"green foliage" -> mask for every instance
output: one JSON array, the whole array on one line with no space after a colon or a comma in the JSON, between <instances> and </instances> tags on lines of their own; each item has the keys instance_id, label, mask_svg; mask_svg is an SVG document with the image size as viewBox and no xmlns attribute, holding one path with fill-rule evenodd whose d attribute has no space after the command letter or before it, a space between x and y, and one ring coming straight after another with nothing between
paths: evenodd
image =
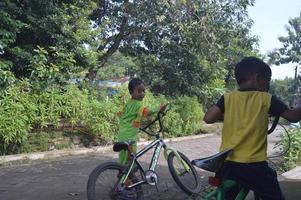
<instances>
[{"instance_id":1,"label":"green foliage","mask_svg":"<svg viewBox=\"0 0 301 200\"><path fill-rule=\"evenodd\" d=\"M290 105L293 105L293 102L295 94L297 90L298 85L298 81L294 79L290 78L286 78L282 80L272 80L270 90L271 93L279 98L283 101Z\"/></svg>"},{"instance_id":2,"label":"green foliage","mask_svg":"<svg viewBox=\"0 0 301 200\"><path fill-rule=\"evenodd\" d=\"M270 59L269 62L277 65L287 63L295 63L300 64L301 62L301 40L300 42L301 34L301 13L300 11L300 15L294 18L291 18L288 23L289 23L286 27L287 32L288 36L282 36L278 38L279 40L283 45L281 48L270 51L268 55Z\"/></svg>"},{"instance_id":3,"label":"green foliage","mask_svg":"<svg viewBox=\"0 0 301 200\"><path fill-rule=\"evenodd\" d=\"M74 64L76 63L71 53L67 54L57 51L56 52L55 48L50 48L53 50L49 52L38 46L34 51L35 53L31 59L30 57L30 62L29 66L32 70L30 77L30 80L35 90L40 91L47 90L47 88L51 88L56 85L62 85L66 84L71 77L65 74L66 71L71 72L70 68L75 68ZM51 62L51 57L59 58L58 57L64 58L64 60L59 63Z\"/></svg>"},{"instance_id":4,"label":"green foliage","mask_svg":"<svg viewBox=\"0 0 301 200\"><path fill-rule=\"evenodd\" d=\"M133 58L132 58L129 56L125 56L121 53L119 52L117 52L113 54L103 68L100 68L97 72L97 78L100 80L106 80L118 77L122 77L126 75L130 75L133 76L137 70L138 66L134 63Z\"/></svg>"},{"instance_id":5,"label":"green foliage","mask_svg":"<svg viewBox=\"0 0 301 200\"><path fill-rule=\"evenodd\" d=\"M211 94L210 90L215 87L215 81L228 81L233 77L233 65L244 56L256 54L257 39L249 34L252 23L247 14L247 7L253 5L254 0L242 1L174 1L164 0L142 1L121 1L117 3L114 1L76 0L48 1L21 1L14 0L2 2L0 15L3 19L0 23L0 55L0 84L4 88L16 79L29 78L30 82L36 91L46 91L58 85L63 87L69 80L89 78L109 79L116 76L140 74L155 95L162 94L169 96L187 95L192 96L196 95L207 107L207 102L213 102L216 97L216 91ZM218 86L218 90L224 89Z\"/></svg>"},{"instance_id":6,"label":"green foliage","mask_svg":"<svg viewBox=\"0 0 301 200\"><path fill-rule=\"evenodd\" d=\"M61 92L58 88L52 88L51 90L38 94L32 95L34 96L34 100L36 104L38 109L37 114L35 120L35 126L39 128L44 128L49 126L54 127L58 127L60 124L61 117L63 116L64 111L63 104L64 106L64 101L63 96Z\"/></svg>"},{"instance_id":7,"label":"green foliage","mask_svg":"<svg viewBox=\"0 0 301 200\"><path fill-rule=\"evenodd\" d=\"M14 149L15 145L19 144L26 140L29 132L31 129L34 122L37 110L36 106L33 102L30 94L28 90L29 88L28 82L22 81L17 84L10 86L6 91L1 94L0 101L0 149L4 151L4 153L6 149Z\"/></svg>"},{"instance_id":8,"label":"green foliage","mask_svg":"<svg viewBox=\"0 0 301 200\"><path fill-rule=\"evenodd\" d=\"M20 149L18 151L23 153L27 153L39 151L45 151L49 150L49 145L51 141L51 137L49 133L43 132L38 132L40 133L35 133L29 134L28 139L25 141L20 145Z\"/></svg>"},{"instance_id":9,"label":"green foliage","mask_svg":"<svg viewBox=\"0 0 301 200\"><path fill-rule=\"evenodd\" d=\"M213 102L215 95L206 95L206 88L213 88L215 83L210 80L218 80L222 81L230 79L233 75L234 64L243 57L249 55L256 54L255 46L258 39L251 36L249 30L252 23L248 18L246 7L252 5L253 1L172 1L148 1L131 5L138 8L139 13L134 13L133 16L137 16L137 27L131 27L139 33L134 35L121 49L122 52L135 56L140 67L138 73L155 94L162 93L168 96L188 95L189 96L197 95L202 101Z\"/></svg>"},{"instance_id":10,"label":"green foliage","mask_svg":"<svg viewBox=\"0 0 301 200\"><path fill-rule=\"evenodd\" d=\"M13 14L10 14L6 12L2 9L0 9L0 18L2 19L0 23L0 33L1 37L0 42L0 51L2 55L4 53L4 49L8 47L11 43L15 42L16 38L16 34L17 34L24 24L19 20L15 20ZM8 2L7 3L8 5L6 6L10 7L15 6Z\"/></svg>"},{"instance_id":11,"label":"green foliage","mask_svg":"<svg viewBox=\"0 0 301 200\"><path fill-rule=\"evenodd\" d=\"M170 108L170 110L167 114L164 119L166 130L168 136L176 137L179 136L190 135L196 133L200 130L201 126L201 122L204 115L203 111L202 110L202 106L198 101L196 97L192 97L182 96L174 100L169 104Z\"/></svg>"},{"instance_id":12,"label":"green foliage","mask_svg":"<svg viewBox=\"0 0 301 200\"><path fill-rule=\"evenodd\" d=\"M43 92L36 93L32 90L28 81L23 81L10 87L1 95L0 108L0 147L2 154L8 153L25 152L30 151L32 145L36 145L36 150L44 150L48 144L46 144L50 139L43 134L39 135L40 130L63 130L66 126L68 131L73 130L77 131L79 130L88 137L97 138L108 143L112 143L116 138L116 134L118 130L118 125L119 119L117 114L121 109L124 104L129 98L128 90L125 86L118 89L119 93L112 98L108 99L100 99L93 92L86 90L79 90L76 85L66 85L64 89L58 87L54 87ZM184 96L171 100L166 99L163 95L155 96L148 91L143 103L149 107L158 109L161 104L169 102L168 108L170 109L164 119L165 127L165 131L168 137L174 137L193 134L200 130L201 120L203 116L202 107L199 103L196 97L190 97ZM58 145L63 148L71 144L63 143ZM28 139L28 134L36 130L39 132L31 134Z\"/></svg>"},{"instance_id":13,"label":"green foliage","mask_svg":"<svg viewBox=\"0 0 301 200\"><path fill-rule=\"evenodd\" d=\"M283 144L284 149L288 149L284 157L285 161L284 166L286 171L291 169L301 162L301 129L299 128L295 129L291 129L289 132L289 138L288 136L284 136L281 141L282 146ZM289 150L288 148L289 146Z\"/></svg>"},{"instance_id":14,"label":"green foliage","mask_svg":"<svg viewBox=\"0 0 301 200\"><path fill-rule=\"evenodd\" d=\"M51 1L41 1L37 0L25 1L12 0L2 2L0 12L0 89L1 93L0 124L0 140L2 145L18 144L25 141L29 132L36 129L60 128L66 125L80 129L86 134L112 142L118 127L118 119L115 114L128 97L127 88L120 88L119 94L108 100L106 98L107 90L100 90L91 82L81 81L85 79L110 79L118 76L139 74L150 88L145 100L146 105L157 107L160 103L173 102L170 106L171 111L166 115L167 132L168 136L178 136L193 133L199 130L202 112L200 102L206 107L217 100L233 76L233 65L244 56L256 54L257 38L250 35L250 28L252 23L247 14L247 7L253 5L254 0L234 1L212 1L186 0L117 1L73 0ZM70 84L74 80L81 80L80 86Z\"/></svg>"},{"instance_id":15,"label":"green foliage","mask_svg":"<svg viewBox=\"0 0 301 200\"><path fill-rule=\"evenodd\" d=\"M198 0L184 1L154 0L152 1L121 1L117 3L113 1L102 1L98 2L98 9L94 11L91 18L95 21L95 25L104 29L103 40L98 49L104 52L100 58L102 66L114 52L118 50L127 55L131 55L135 60L138 65L137 74L144 79L147 84L155 94L164 94L170 96L186 95L191 96L196 95L203 100L208 96L202 95L197 91L203 91L203 87L212 87L210 79L218 79L228 81L233 77L233 73L234 63L238 62L244 56L256 54L257 37L250 36L250 28L253 22L248 18L247 7L253 5L254 0L242 1L200 1ZM206 101L212 101L212 99L206 99Z\"/></svg>"},{"instance_id":16,"label":"green foliage","mask_svg":"<svg viewBox=\"0 0 301 200\"><path fill-rule=\"evenodd\" d=\"M118 122L117 113L118 111L116 105L115 107L112 101L101 102L94 100L92 100L90 104L89 117L89 118L82 122L90 129L92 134L96 136L100 137L104 139L110 143L114 140L116 135L114 134L117 132L118 126Z\"/></svg>"},{"instance_id":17,"label":"green foliage","mask_svg":"<svg viewBox=\"0 0 301 200\"><path fill-rule=\"evenodd\" d=\"M9 14L2 9L0 4L0 19L1 17L0 26L0 88L1 90L5 89L8 85L12 84L15 78L12 72L11 73L12 62L6 59L3 59L1 55L4 54L6 48L7 49L11 43L15 42L17 33L18 33L24 24L20 21L19 20L15 20L13 14ZM9 2L7 6L12 6Z\"/></svg>"},{"instance_id":18,"label":"green foliage","mask_svg":"<svg viewBox=\"0 0 301 200\"><path fill-rule=\"evenodd\" d=\"M201 100L201 102L204 102L204 107L207 108L211 107L213 105L218 101L222 94L224 94L226 90L224 81L219 79L214 79L210 81L210 86L205 86L199 91L199 95L198 96Z\"/></svg>"},{"instance_id":19,"label":"green foliage","mask_svg":"<svg viewBox=\"0 0 301 200\"><path fill-rule=\"evenodd\" d=\"M67 85L66 89L67 90L62 93L61 94L63 102L62 107L63 107L61 115L62 118L67 119L69 123L73 126L79 124L82 120L86 120L89 119L89 112L88 114L90 103L90 96L91 96L87 90L79 90L77 86L75 85Z\"/></svg>"},{"instance_id":20,"label":"green foliage","mask_svg":"<svg viewBox=\"0 0 301 200\"><path fill-rule=\"evenodd\" d=\"M176 112L173 112L173 106L170 106L170 112L168 112L164 119L165 131L165 135L168 137L175 137L183 135L185 135L183 132L183 128L184 122L181 118L180 114Z\"/></svg>"},{"instance_id":21,"label":"green foliage","mask_svg":"<svg viewBox=\"0 0 301 200\"><path fill-rule=\"evenodd\" d=\"M89 17L91 13L96 7L95 1L82 1L84 0L76 1L40 1L36 0L30 1L18 1L14 0L1 3L1 12L0 33L1 37L0 46L0 64L5 66L16 78L29 78L36 84L42 84L37 89L49 87L48 82L64 85L66 80L70 79L77 73L82 72L97 65L97 37L100 33L100 29L96 28L92 28L92 23ZM1 65L0 69L4 68Z\"/></svg>"}]
</instances>

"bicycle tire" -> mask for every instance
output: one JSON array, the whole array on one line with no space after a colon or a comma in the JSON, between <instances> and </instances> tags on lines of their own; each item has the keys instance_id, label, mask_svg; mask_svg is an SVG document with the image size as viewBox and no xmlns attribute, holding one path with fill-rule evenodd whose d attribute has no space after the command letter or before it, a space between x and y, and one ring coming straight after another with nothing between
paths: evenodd
<instances>
[{"instance_id":1,"label":"bicycle tire","mask_svg":"<svg viewBox=\"0 0 301 200\"><path fill-rule=\"evenodd\" d=\"M181 176L186 174L187 174L187 172L179 176L177 172L180 169L176 169L175 165L175 161L179 162L179 166L183 168L181 161L178 161L174 152L170 152L167 159L168 163L169 170L173 178L176 183L186 194L191 195L200 192L201 186L199 177L195 169L188 158L183 154L180 152L178 152L180 156L187 165L189 166L190 170L188 179L186 181L181 179L182 178ZM184 169L183 169L183 170L187 171Z\"/></svg>"},{"instance_id":2,"label":"bicycle tire","mask_svg":"<svg viewBox=\"0 0 301 200\"><path fill-rule=\"evenodd\" d=\"M88 200L107 200L105 199L114 200L118 200L121 193L120 191L117 191L116 186L119 181L121 177L120 175L123 171L124 173L125 166L115 162L107 162L97 166L91 173L88 180L87 185L87 196ZM143 193L141 185L137 185L133 190L134 190L134 199L133 197L130 199L137 200L142 200L143 198ZM129 176L133 182L137 181L137 178L133 175ZM104 180L98 180L103 176ZM110 172L114 172L115 173L110 173Z\"/></svg>"}]
</instances>

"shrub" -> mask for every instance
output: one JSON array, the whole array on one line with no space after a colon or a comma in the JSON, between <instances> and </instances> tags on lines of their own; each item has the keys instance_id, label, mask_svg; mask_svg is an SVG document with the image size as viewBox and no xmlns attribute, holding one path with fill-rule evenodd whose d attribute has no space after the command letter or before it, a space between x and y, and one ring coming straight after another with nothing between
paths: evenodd
<instances>
[{"instance_id":1,"label":"shrub","mask_svg":"<svg viewBox=\"0 0 301 200\"><path fill-rule=\"evenodd\" d=\"M16 84L9 87L6 91L1 94L0 105L0 148L1 152L5 152L7 148L14 152L15 146L21 143L26 140L28 134L31 129L36 116L37 109L36 105L32 101L31 96L29 92L29 85L27 81L21 81Z\"/></svg>"},{"instance_id":2,"label":"shrub","mask_svg":"<svg viewBox=\"0 0 301 200\"><path fill-rule=\"evenodd\" d=\"M33 100L36 105L37 109L37 114L34 122L35 126L41 128L45 128L51 126L59 127L60 126L60 122L64 112L64 107L63 109L64 101L63 94L59 88L52 88L44 92L37 94L33 94Z\"/></svg>"},{"instance_id":3,"label":"shrub","mask_svg":"<svg viewBox=\"0 0 301 200\"><path fill-rule=\"evenodd\" d=\"M284 154L284 159L285 163L284 164L285 170L288 170L294 167L301 162L301 128L294 128L296 129L291 129L289 132L289 138L287 135L282 138L281 143L283 145L284 149L288 149L285 155Z\"/></svg>"},{"instance_id":4,"label":"shrub","mask_svg":"<svg viewBox=\"0 0 301 200\"><path fill-rule=\"evenodd\" d=\"M88 137L94 139L98 139L107 143L112 143L115 139L117 134L119 119L117 115L126 101L130 98L126 86L119 88L118 93L111 98L101 98L98 93L98 89L81 90L75 85L67 85L63 88L55 87L49 88L45 91L37 93L30 90L31 87L28 81L23 81L10 87L1 95L0 108L0 134L1 150L2 154L19 152L20 150L25 151L35 150L35 148L30 148L30 145L37 145L37 150L47 149L44 145L49 138L30 134L38 137L29 137L31 141L27 141L28 134L38 130L44 132L50 132L54 130L63 131L65 127L69 127L66 131L70 132L70 128L76 131L80 130ZM189 97L185 96L167 100L163 95L155 96L151 93L148 90L143 104L157 110L161 104L170 102L168 107L169 111L164 118L165 132L168 137L174 137L192 134L200 131L201 121L203 116L202 107L198 102L196 97ZM41 143L36 142L41 138ZM154 130L159 127L153 127Z\"/></svg>"},{"instance_id":5,"label":"shrub","mask_svg":"<svg viewBox=\"0 0 301 200\"><path fill-rule=\"evenodd\" d=\"M178 98L175 104L176 105L176 109L175 111L179 113L181 118L183 121L183 135L187 135L198 132L200 130L201 126L201 121L204 115L202 108L202 106L198 101L196 97L190 97L184 96L179 98Z\"/></svg>"},{"instance_id":6,"label":"shrub","mask_svg":"<svg viewBox=\"0 0 301 200\"><path fill-rule=\"evenodd\" d=\"M20 147L19 152L26 152L26 153L38 151L45 151L49 150L49 144L51 140L50 135L49 133L44 132L41 132L37 133L29 134L28 139L21 144Z\"/></svg>"},{"instance_id":7,"label":"shrub","mask_svg":"<svg viewBox=\"0 0 301 200\"><path fill-rule=\"evenodd\" d=\"M118 111L117 106L114 105L113 102L109 101L103 101L101 102L96 100L92 100L90 103L89 110L89 115L83 122L86 127L87 125L87 129L91 131L90 133L107 141L110 143L114 140L118 127L118 119L116 114Z\"/></svg>"},{"instance_id":8,"label":"shrub","mask_svg":"<svg viewBox=\"0 0 301 200\"><path fill-rule=\"evenodd\" d=\"M90 111L90 101L92 101L88 98L91 98L87 90L80 90L74 85L69 85L66 87L66 91L62 94L63 103L62 108L63 106L62 113L62 117L66 119L73 125L81 124L82 121L87 121L89 117L90 117L88 112Z\"/></svg>"}]
</instances>

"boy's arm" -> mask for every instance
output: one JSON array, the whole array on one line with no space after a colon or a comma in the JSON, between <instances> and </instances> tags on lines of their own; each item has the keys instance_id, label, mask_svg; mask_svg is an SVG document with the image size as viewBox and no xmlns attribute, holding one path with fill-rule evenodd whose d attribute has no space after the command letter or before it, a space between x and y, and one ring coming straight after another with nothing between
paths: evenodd
<instances>
[{"instance_id":1,"label":"boy's arm","mask_svg":"<svg viewBox=\"0 0 301 200\"><path fill-rule=\"evenodd\" d=\"M292 109L288 108L284 103L277 98L278 97L273 96L272 99L271 110L270 114L277 116L280 116L284 118L290 122L297 122L301 120L301 99L295 103L294 108Z\"/></svg>"},{"instance_id":2,"label":"boy's arm","mask_svg":"<svg viewBox=\"0 0 301 200\"><path fill-rule=\"evenodd\" d=\"M222 119L223 118L224 110L224 96L223 94L219 100L218 100L217 104L213 106L206 112L204 117L203 120L207 123L213 123L217 121Z\"/></svg>"},{"instance_id":3,"label":"boy's arm","mask_svg":"<svg viewBox=\"0 0 301 200\"><path fill-rule=\"evenodd\" d=\"M294 108L292 109L287 109L282 115L282 117L286 119L291 122L297 122L301 120L301 97L300 97L296 99L294 103Z\"/></svg>"},{"instance_id":4,"label":"boy's arm","mask_svg":"<svg viewBox=\"0 0 301 200\"><path fill-rule=\"evenodd\" d=\"M219 120L223 117L223 113L220 108L216 105L212 106L205 114L205 115L203 119L206 123L211 124L209 123L213 123Z\"/></svg>"},{"instance_id":5,"label":"boy's arm","mask_svg":"<svg viewBox=\"0 0 301 200\"><path fill-rule=\"evenodd\" d=\"M301 107L297 107L299 108L287 109L286 112L285 110L281 116L282 117L291 122L295 123L300 121L301 119Z\"/></svg>"},{"instance_id":6,"label":"boy's arm","mask_svg":"<svg viewBox=\"0 0 301 200\"><path fill-rule=\"evenodd\" d=\"M166 104L162 104L158 107L159 106L149 107L143 107L143 112L142 110L143 116L144 117L146 117L151 116L158 113L159 112L163 112L166 108L167 105Z\"/></svg>"}]
</instances>

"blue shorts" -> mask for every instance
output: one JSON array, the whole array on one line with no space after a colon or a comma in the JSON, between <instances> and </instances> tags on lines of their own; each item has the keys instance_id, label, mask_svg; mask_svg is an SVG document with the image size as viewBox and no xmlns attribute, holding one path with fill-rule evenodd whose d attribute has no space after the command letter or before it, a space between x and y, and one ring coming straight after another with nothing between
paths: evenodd
<instances>
[{"instance_id":1,"label":"blue shorts","mask_svg":"<svg viewBox=\"0 0 301 200\"><path fill-rule=\"evenodd\" d=\"M234 180L239 183L243 187L254 191L261 199L266 200L283 200L285 199L283 195L277 179L277 173L273 169L269 167L266 161L254 163L241 163L226 161L223 166L219 174L223 180L229 179ZM226 195L226 199L234 199L233 196L236 196L238 192L236 188L236 191L231 191Z\"/></svg>"}]
</instances>

